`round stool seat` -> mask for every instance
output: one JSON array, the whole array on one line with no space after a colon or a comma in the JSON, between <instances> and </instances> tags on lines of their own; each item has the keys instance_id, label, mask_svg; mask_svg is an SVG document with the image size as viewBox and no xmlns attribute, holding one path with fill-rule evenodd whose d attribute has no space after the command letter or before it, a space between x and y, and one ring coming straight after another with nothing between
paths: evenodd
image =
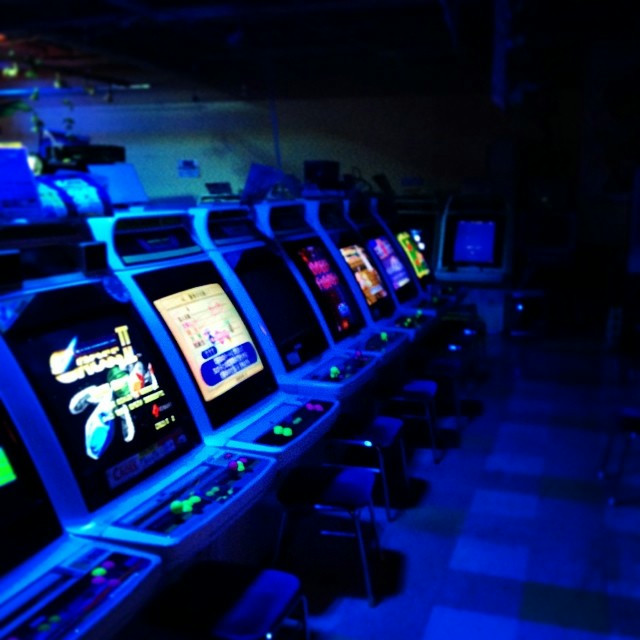
<instances>
[{"instance_id":1,"label":"round stool seat","mask_svg":"<svg viewBox=\"0 0 640 640\"><path fill-rule=\"evenodd\" d=\"M402 387L402 391L406 393L423 394L434 398L438 389L438 385L436 381L424 379L416 379L409 382Z\"/></svg>"},{"instance_id":2,"label":"round stool seat","mask_svg":"<svg viewBox=\"0 0 640 640\"><path fill-rule=\"evenodd\" d=\"M363 436L370 440L374 446L385 448L391 445L397 438L403 426L403 422L401 419L389 416L377 416L363 433Z\"/></svg>"},{"instance_id":3,"label":"round stool seat","mask_svg":"<svg viewBox=\"0 0 640 640\"><path fill-rule=\"evenodd\" d=\"M285 616L297 603L301 593L301 586L300 581L296 576L282 571L271 569L265 569L260 572L256 578L239 598L234 607L219 619L212 629L212 637L218 640L260 640L275 629Z\"/></svg>"},{"instance_id":4,"label":"round stool seat","mask_svg":"<svg viewBox=\"0 0 640 640\"><path fill-rule=\"evenodd\" d=\"M632 407L623 408L618 417L619 426L622 431L626 433L631 433L640 432L640 408Z\"/></svg>"},{"instance_id":5,"label":"round stool seat","mask_svg":"<svg viewBox=\"0 0 640 640\"><path fill-rule=\"evenodd\" d=\"M288 474L278 492L278 499L284 506L322 505L350 509L355 509L367 506L370 502L376 474L367 468L353 467L344 468L328 466L320 466L306 467L302 466L294 469Z\"/></svg>"}]
</instances>

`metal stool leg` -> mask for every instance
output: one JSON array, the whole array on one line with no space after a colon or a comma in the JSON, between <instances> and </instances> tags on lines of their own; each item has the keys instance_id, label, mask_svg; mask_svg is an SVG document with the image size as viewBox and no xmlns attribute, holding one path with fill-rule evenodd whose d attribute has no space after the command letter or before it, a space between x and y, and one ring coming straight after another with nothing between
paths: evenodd
<instances>
[{"instance_id":1,"label":"metal stool leg","mask_svg":"<svg viewBox=\"0 0 640 640\"><path fill-rule=\"evenodd\" d=\"M288 514L285 508L282 513L274 552L273 561L274 565L276 565L279 559L280 553L285 532L288 522Z\"/></svg>"},{"instance_id":2,"label":"metal stool leg","mask_svg":"<svg viewBox=\"0 0 640 640\"><path fill-rule=\"evenodd\" d=\"M366 590L370 606L375 606L375 599L372 586L367 555L362 532L359 510L358 511L350 512L353 520L360 553L362 567Z\"/></svg>"},{"instance_id":3,"label":"metal stool leg","mask_svg":"<svg viewBox=\"0 0 640 640\"><path fill-rule=\"evenodd\" d=\"M378 458L378 462L382 481L385 510L387 521L391 522L394 518L392 513L390 499L390 495L386 470L385 459L382 449L378 446L374 447Z\"/></svg>"}]
</instances>

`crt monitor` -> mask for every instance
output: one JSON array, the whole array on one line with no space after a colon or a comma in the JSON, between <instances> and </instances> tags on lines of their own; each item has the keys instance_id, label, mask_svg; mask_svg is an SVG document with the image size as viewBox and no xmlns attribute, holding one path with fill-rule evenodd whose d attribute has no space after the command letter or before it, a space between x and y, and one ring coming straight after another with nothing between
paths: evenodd
<instances>
[{"instance_id":1,"label":"crt monitor","mask_svg":"<svg viewBox=\"0 0 640 640\"><path fill-rule=\"evenodd\" d=\"M390 241L385 236L379 235L368 240L368 245L371 251L375 254L383 268L398 300L404 302L416 295L416 291L407 269L405 265L399 257Z\"/></svg>"},{"instance_id":2,"label":"crt monitor","mask_svg":"<svg viewBox=\"0 0 640 640\"><path fill-rule=\"evenodd\" d=\"M358 244L350 244L345 246L340 246L340 251L347 264L352 272L370 310L374 320L390 316L393 312L393 302L376 267L365 248Z\"/></svg>"},{"instance_id":3,"label":"crt monitor","mask_svg":"<svg viewBox=\"0 0 640 640\"><path fill-rule=\"evenodd\" d=\"M494 261L495 229L495 221L459 220L456 227L453 251L453 261L458 264L492 265Z\"/></svg>"},{"instance_id":4,"label":"crt monitor","mask_svg":"<svg viewBox=\"0 0 640 640\"><path fill-rule=\"evenodd\" d=\"M414 271L420 282L425 282L431 272L429 266L423 253L419 246L419 242L409 229L397 232L396 237L398 242L404 251Z\"/></svg>"},{"instance_id":5,"label":"crt monitor","mask_svg":"<svg viewBox=\"0 0 640 640\"><path fill-rule=\"evenodd\" d=\"M148 331L117 280L110 278L101 283L90 283L38 293L32 298L5 337L44 407L89 509L95 510L195 446L201 439L178 388Z\"/></svg>"},{"instance_id":6,"label":"crt monitor","mask_svg":"<svg viewBox=\"0 0 640 640\"><path fill-rule=\"evenodd\" d=\"M312 292L320 308L334 340L338 341L355 334L359 331L362 325L362 319L358 314L355 301L328 251L320 240L313 238L294 241L290 241L285 244L285 249L296 265Z\"/></svg>"},{"instance_id":7,"label":"crt monitor","mask_svg":"<svg viewBox=\"0 0 640 640\"><path fill-rule=\"evenodd\" d=\"M212 426L218 427L276 390L276 383L270 368L236 301L225 286L215 266L208 262L198 262L139 274L134 278L167 327L194 379L204 402Z\"/></svg>"},{"instance_id":8,"label":"crt monitor","mask_svg":"<svg viewBox=\"0 0 640 640\"><path fill-rule=\"evenodd\" d=\"M2 514L0 521L0 575L11 570L56 539L61 535L62 530L39 476L23 443L4 405L0 402L0 507Z\"/></svg>"},{"instance_id":9,"label":"crt monitor","mask_svg":"<svg viewBox=\"0 0 640 640\"><path fill-rule=\"evenodd\" d=\"M443 252L443 267L448 268L469 267L495 269L502 267L502 250L504 229L499 218L486 216L450 216L446 222Z\"/></svg>"},{"instance_id":10,"label":"crt monitor","mask_svg":"<svg viewBox=\"0 0 640 640\"><path fill-rule=\"evenodd\" d=\"M242 283L265 323L277 348L286 370L291 371L322 353L328 346L324 333L308 301L295 277L288 268L282 256L264 246L226 254L226 259Z\"/></svg>"}]
</instances>

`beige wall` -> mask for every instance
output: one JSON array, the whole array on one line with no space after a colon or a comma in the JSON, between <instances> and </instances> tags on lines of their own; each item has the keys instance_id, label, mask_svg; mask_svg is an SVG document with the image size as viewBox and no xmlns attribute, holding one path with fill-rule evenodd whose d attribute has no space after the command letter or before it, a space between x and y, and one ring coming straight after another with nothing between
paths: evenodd
<instances>
[{"instance_id":1,"label":"beige wall","mask_svg":"<svg viewBox=\"0 0 640 640\"><path fill-rule=\"evenodd\" d=\"M355 168L367 179L378 173L385 173L398 191L404 178L420 178L428 188L452 188L467 178L485 178L488 149L493 141L504 133L503 116L485 96L437 96L429 97L364 98L282 101L276 105L283 170L301 178L305 159L338 160L343 173L350 173ZM267 102L161 102L145 104L119 104L117 95L115 103L91 102L76 104L72 110L55 102L37 104L38 114L49 129L63 130L66 116L74 119L73 133L90 136L95 144L121 144L127 147L127 160L135 165L145 188L151 197L202 195L205 181L228 181L237 192L242 186L252 161L276 167L272 114ZM28 113L0 121L0 140L23 140L33 150L36 145ZM201 168L201 178L180 178L176 166L183 159L196 160Z\"/></svg>"}]
</instances>

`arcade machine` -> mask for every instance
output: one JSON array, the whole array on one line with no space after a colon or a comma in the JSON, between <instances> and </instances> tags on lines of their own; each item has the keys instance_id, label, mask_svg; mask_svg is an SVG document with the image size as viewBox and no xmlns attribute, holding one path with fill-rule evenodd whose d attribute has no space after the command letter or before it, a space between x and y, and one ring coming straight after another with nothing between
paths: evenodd
<instances>
[{"instance_id":1,"label":"arcade machine","mask_svg":"<svg viewBox=\"0 0 640 640\"><path fill-rule=\"evenodd\" d=\"M294 241L310 255L314 250L316 263L310 273L314 277L305 279L279 244L258 229L252 209L238 203L203 206L192 211L194 229L213 260L235 291L245 291L253 304L245 307L255 326L269 333L271 340L268 346L277 378L284 387L324 397L340 397L341 412L331 432L325 454L342 465L353 461L351 454L359 450L359 461L374 454L381 474L387 517L391 518L385 452L391 447L402 449L402 441L398 439L402 426L401 420L375 415L374 388L388 387L387 367L406 350L408 340L405 334L388 330L389 338L375 342L375 354L360 352L356 346L352 355L331 335L330 326L336 333L343 331L354 336L343 338L344 342L374 343L354 332L359 318L343 278L316 236L305 232ZM279 213L292 216L292 222L309 230L304 221L304 204L293 203L294 211L289 211L290 203L283 205ZM308 288L317 285L319 301Z\"/></svg>"},{"instance_id":2,"label":"arcade machine","mask_svg":"<svg viewBox=\"0 0 640 640\"><path fill-rule=\"evenodd\" d=\"M105 245L93 241L86 218L75 216L53 223L9 224L0 228L0 257L16 276L0 297L0 387L4 390L7 409L24 429L22 434L62 522L70 533L148 550L162 557L165 570L185 561L210 543L213 537L263 493L275 468L273 459L205 446L182 393L151 334L121 283L107 272ZM97 190L88 190L85 197L97 197Z\"/></svg>"},{"instance_id":3,"label":"arcade machine","mask_svg":"<svg viewBox=\"0 0 640 640\"><path fill-rule=\"evenodd\" d=\"M269 345L276 375L283 387L299 391L306 389L322 397L345 398L357 393L371 381L374 361L365 353L353 358L332 344L332 336L324 316L301 274L293 266L285 252L271 239L258 229L251 210L239 204L199 207L193 211L194 229L229 283L234 283L234 289L244 289L252 302L251 315L256 326L265 326L271 339ZM324 307L328 314L328 320L336 331L351 321L346 312L350 312L349 301L344 295L336 274L332 282L328 262L324 273L317 276L323 281L329 299ZM386 355L403 346L403 336L398 332L390 332L385 341L379 341L377 353ZM354 347L354 351L372 352L376 350L372 344L369 349ZM341 317L341 309L346 311Z\"/></svg>"},{"instance_id":4,"label":"arcade machine","mask_svg":"<svg viewBox=\"0 0 640 640\"><path fill-rule=\"evenodd\" d=\"M484 326L472 307L465 307L463 303L466 292L460 288L455 292L433 284L433 275L423 252L429 250L427 245L432 244L434 226L427 225L429 237L425 239L425 231L411 226L406 220L391 215L387 203L382 203L375 199L368 203L360 202L350 208L349 217L353 224L362 231L371 243L384 242L386 247L391 247L404 262L406 269L411 276L413 284L402 288L398 294L406 303L416 307L435 317L437 321L431 329L430 336L430 345L445 348L449 351L460 351L471 343L475 343L479 332L483 334ZM380 214L380 204L386 205L386 216Z\"/></svg>"},{"instance_id":5,"label":"arcade machine","mask_svg":"<svg viewBox=\"0 0 640 640\"><path fill-rule=\"evenodd\" d=\"M366 204L371 208L372 213L380 220L389 231L393 237L402 232L406 232L418 245L427 265L436 265L440 220L442 213L442 206L436 198L424 196L418 197L392 197L380 195L372 197L371 202Z\"/></svg>"},{"instance_id":6,"label":"arcade machine","mask_svg":"<svg viewBox=\"0 0 640 640\"><path fill-rule=\"evenodd\" d=\"M350 282L368 325L380 331L388 327L407 332L412 341L425 334L430 324L429 314L420 309L407 307L404 303L409 300L412 292L417 296L417 290L411 289L412 282L405 267L386 238L383 229L370 220L368 224L356 225L345 217L346 202L341 200L313 200L307 202L307 219L340 265L346 279Z\"/></svg>"},{"instance_id":7,"label":"arcade machine","mask_svg":"<svg viewBox=\"0 0 640 640\"><path fill-rule=\"evenodd\" d=\"M0 637L8 640L51 639L66 637L101 638L114 637L118 630L152 593L158 578L160 561L156 556L100 542L95 542L72 536L64 530L18 430L4 403L0 399L0 502L3 514L0 528Z\"/></svg>"},{"instance_id":8,"label":"arcade machine","mask_svg":"<svg viewBox=\"0 0 640 640\"><path fill-rule=\"evenodd\" d=\"M330 427L338 410L338 402L307 393L287 393L279 388L263 346L264 330L254 333L244 314L249 302L240 291L228 286L222 273L191 236L191 217L186 213L137 212L119 213L116 217L90 220L95 237L107 243L109 262L163 350L208 444L277 456L281 465L298 457L320 438Z\"/></svg>"},{"instance_id":9,"label":"arcade machine","mask_svg":"<svg viewBox=\"0 0 640 640\"><path fill-rule=\"evenodd\" d=\"M510 272L510 251L511 217L507 206L502 198L483 196L467 196L457 195L449 198L442 218L440 247L436 272L437 278L443 282L455 282L497 285L503 284Z\"/></svg>"},{"instance_id":10,"label":"arcade machine","mask_svg":"<svg viewBox=\"0 0 640 640\"><path fill-rule=\"evenodd\" d=\"M325 355L320 365L312 364L311 377L323 380L350 378L362 368L368 377L374 366L379 374L381 366L395 360L396 356L407 348L407 337L398 331L376 332L367 329L355 297L338 263L322 240L306 220L306 206L304 201L290 202L271 201L255 205L256 221L259 230L277 244L288 268L304 291L307 298L328 331L331 348ZM300 370L294 379L305 381L309 376L306 371ZM355 386L357 382L348 380L351 386Z\"/></svg>"},{"instance_id":11,"label":"arcade machine","mask_svg":"<svg viewBox=\"0 0 640 640\"><path fill-rule=\"evenodd\" d=\"M510 209L502 197L478 195L457 195L451 197L447 203L442 219L440 248L435 277L441 282L461 284L466 287L465 300L477 307L486 322L487 331L495 333L502 330L506 289L511 272L512 218Z\"/></svg>"},{"instance_id":12,"label":"arcade machine","mask_svg":"<svg viewBox=\"0 0 640 640\"><path fill-rule=\"evenodd\" d=\"M347 217L351 224L363 234L379 258L389 251L401 262L409 279L408 283L404 280L394 289L400 303L426 310L434 310L430 291L433 283L433 276L427 256L428 244L433 244L434 236L428 231L410 226L406 223L390 216L389 206L375 198L350 202ZM383 261L384 269L392 281L397 277L388 267L388 261Z\"/></svg>"}]
</instances>

